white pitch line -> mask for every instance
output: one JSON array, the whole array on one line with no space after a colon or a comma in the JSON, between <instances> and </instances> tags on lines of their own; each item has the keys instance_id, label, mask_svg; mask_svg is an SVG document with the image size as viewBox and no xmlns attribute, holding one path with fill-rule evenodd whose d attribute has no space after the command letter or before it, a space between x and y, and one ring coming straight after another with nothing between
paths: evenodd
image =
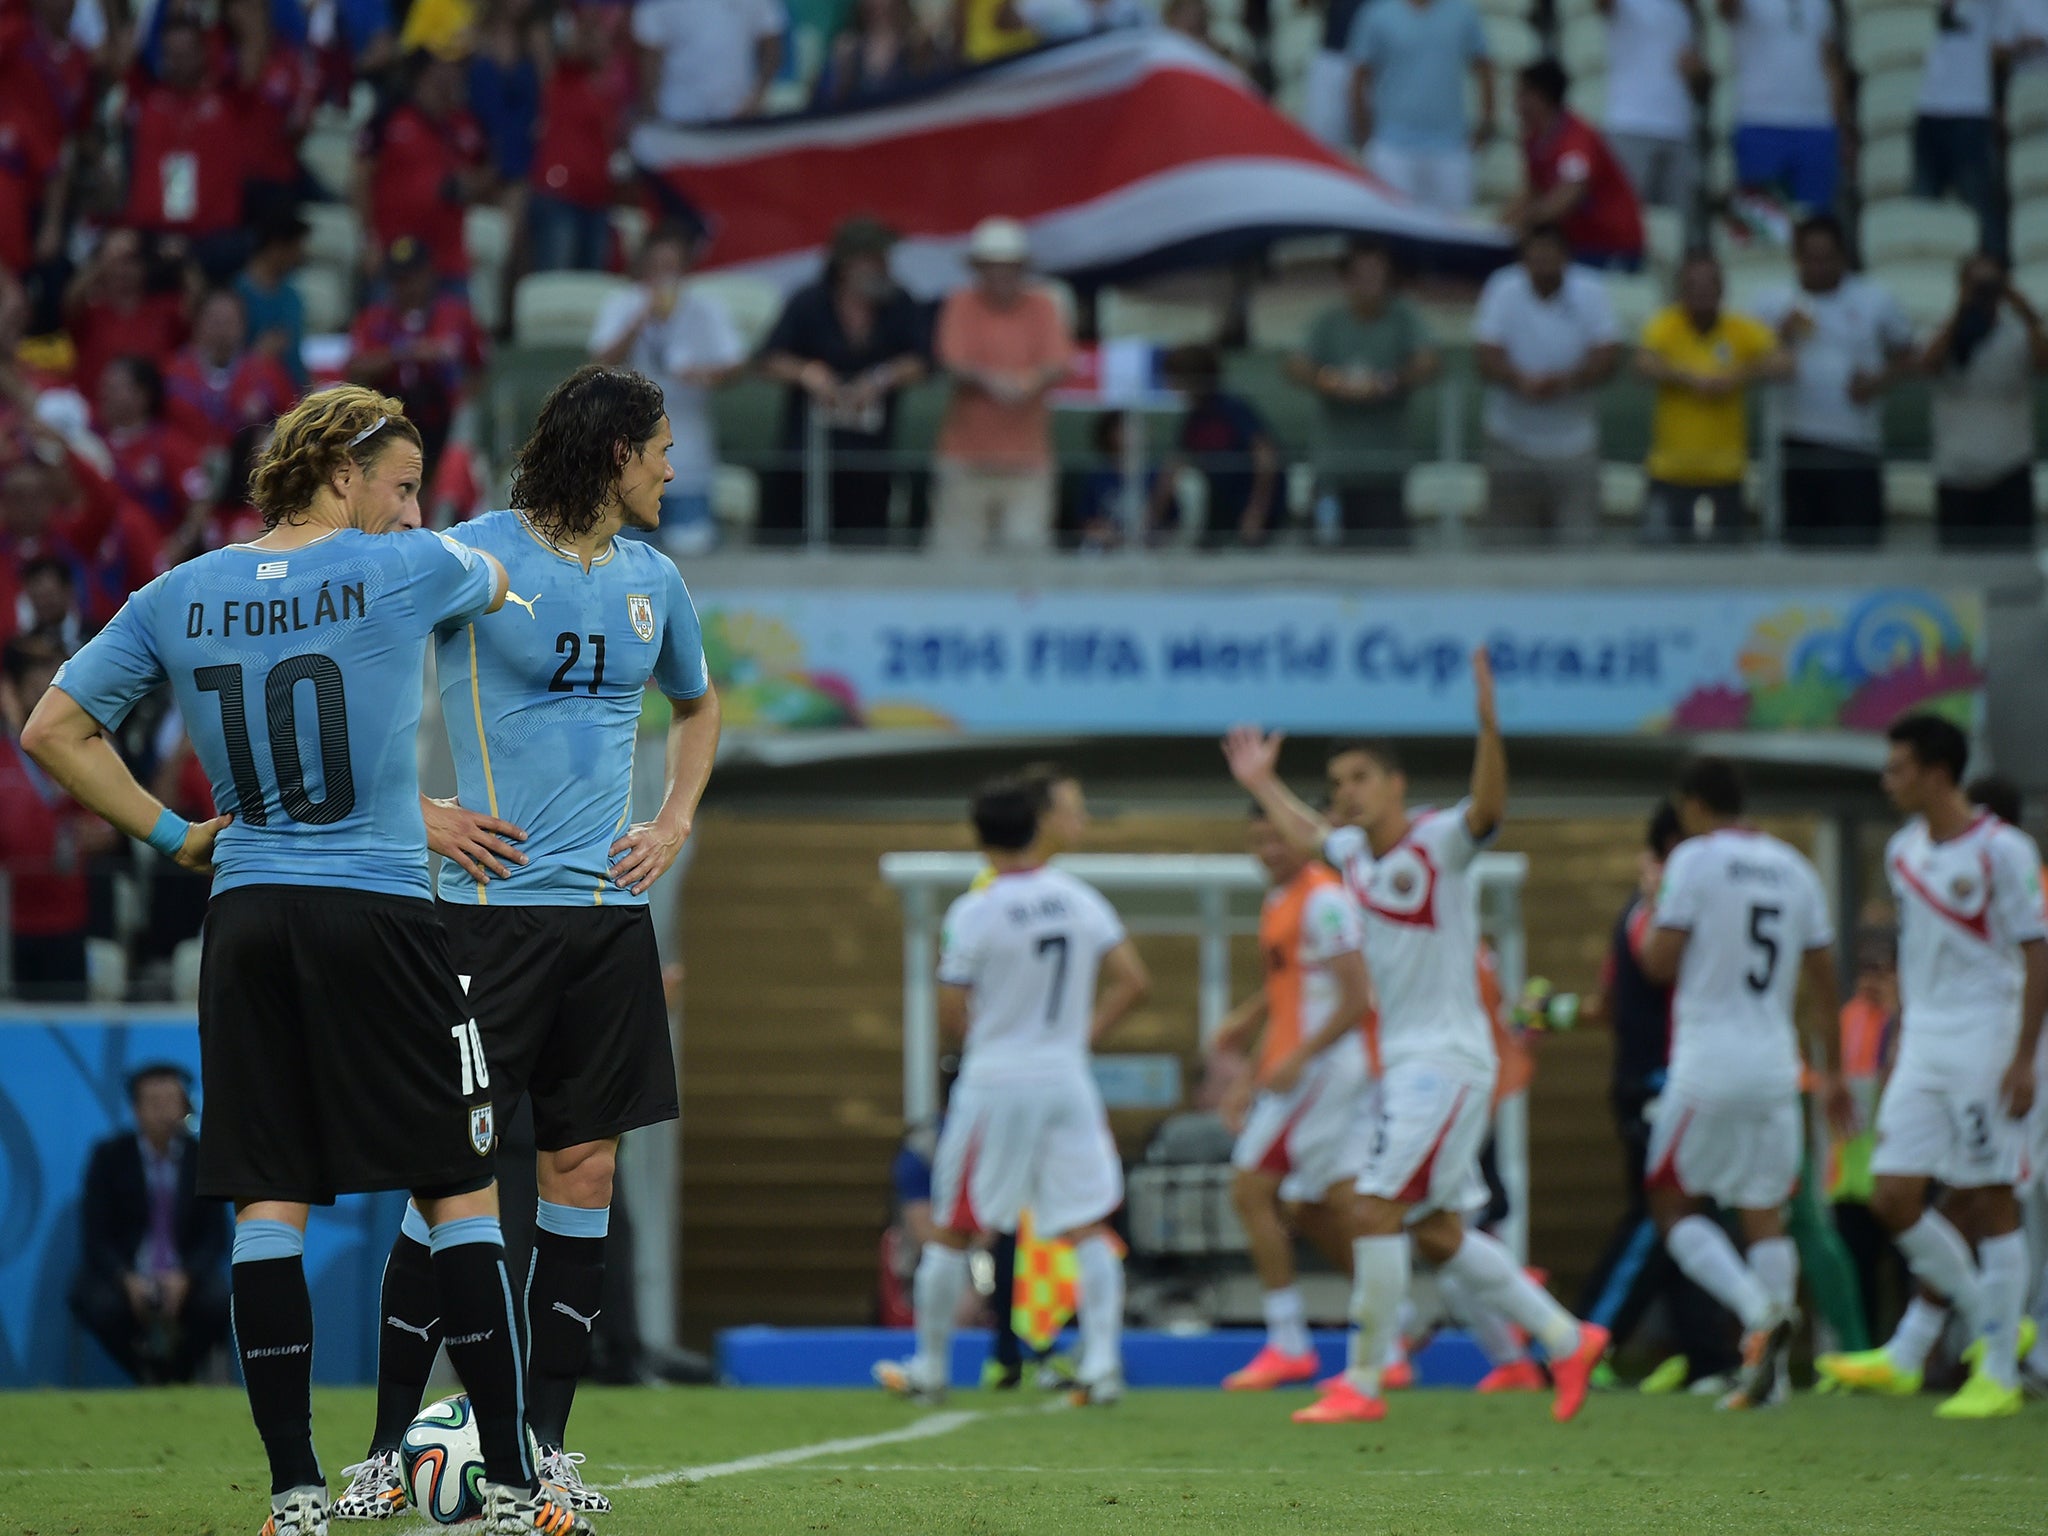
<instances>
[{"instance_id":1,"label":"white pitch line","mask_svg":"<svg viewBox=\"0 0 2048 1536\"><path fill-rule=\"evenodd\" d=\"M866 1436L841 1438L769 1452L725 1462L682 1468L623 1480L614 1486L625 1489L649 1488L679 1483L692 1483L794 1465L827 1456L846 1456L883 1446L913 1442L948 1434L989 1416L981 1411L953 1411L934 1414L902 1428Z\"/></svg>"}]
</instances>

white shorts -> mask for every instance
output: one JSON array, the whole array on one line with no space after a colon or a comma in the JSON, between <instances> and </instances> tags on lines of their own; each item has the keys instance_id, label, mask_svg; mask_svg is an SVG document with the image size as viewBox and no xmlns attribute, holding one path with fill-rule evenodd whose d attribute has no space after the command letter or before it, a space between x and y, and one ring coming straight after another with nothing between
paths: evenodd
<instances>
[{"instance_id":1,"label":"white shorts","mask_svg":"<svg viewBox=\"0 0 2048 1536\"><path fill-rule=\"evenodd\" d=\"M1261 1092L1253 1102L1231 1158L1236 1169L1280 1176L1283 1199L1313 1203L1320 1200L1333 1185L1358 1178L1367 1148L1368 1068L1362 1039L1354 1031L1309 1063L1294 1091L1284 1095Z\"/></svg>"},{"instance_id":2,"label":"white shorts","mask_svg":"<svg viewBox=\"0 0 2048 1536\"><path fill-rule=\"evenodd\" d=\"M1369 1143L1357 1186L1360 1193L1409 1206L1411 1218L1436 1211L1464 1212L1486 1197L1479 1162L1491 1125L1492 1076L1449 1070L1418 1062L1389 1064L1374 1096Z\"/></svg>"},{"instance_id":3,"label":"white shorts","mask_svg":"<svg viewBox=\"0 0 2048 1536\"><path fill-rule=\"evenodd\" d=\"M1421 207L1447 213L1463 213L1472 210L1475 195L1474 157L1468 148L1428 150L1399 147L1375 139L1366 146L1364 164L1371 173Z\"/></svg>"},{"instance_id":4,"label":"white shorts","mask_svg":"<svg viewBox=\"0 0 2048 1536\"><path fill-rule=\"evenodd\" d=\"M1647 1158L1646 1189L1674 1188L1690 1197L1713 1200L1730 1210L1773 1210L1787 1204L1798 1182L1803 1150L1803 1117L1797 1091L1779 1098L1730 1103L1689 1096L1682 1088L1668 1088L1655 1104Z\"/></svg>"},{"instance_id":5,"label":"white shorts","mask_svg":"<svg viewBox=\"0 0 2048 1536\"><path fill-rule=\"evenodd\" d=\"M2019 1185L2026 1181L2029 1165L2029 1126L2007 1114L2000 1093L2003 1063L1980 1073L1939 1077L1907 1067L1894 1072L1878 1103L1872 1174L1934 1178L1953 1188Z\"/></svg>"},{"instance_id":6,"label":"white shorts","mask_svg":"<svg viewBox=\"0 0 2048 1536\"><path fill-rule=\"evenodd\" d=\"M940 1226L963 1232L1012 1232L1023 1209L1032 1211L1035 1230L1050 1238L1099 1221L1116 1211L1123 1198L1123 1170L1093 1078L1084 1072L1064 1077L1013 1079L994 1084L959 1083L954 1090L934 1158L932 1208Z\"/></svg>"}]
</instances>

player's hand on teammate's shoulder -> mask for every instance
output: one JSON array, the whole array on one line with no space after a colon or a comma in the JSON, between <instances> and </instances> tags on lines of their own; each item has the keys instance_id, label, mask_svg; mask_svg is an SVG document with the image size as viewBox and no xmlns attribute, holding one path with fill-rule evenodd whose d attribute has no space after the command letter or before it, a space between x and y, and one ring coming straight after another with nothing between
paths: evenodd
<instances>
[{"instance_id":1,"label":"player's hand on teammate's shoulder","mask_svg":"<svg viewBox=\"0 0 2048 1536\"><path fill-rule=\"evenodd\" d=\"M643 894L673 865L690 833L690 823L668 823L658 819L633 825L611 846L612 876L614 884L637 895Z\"/></svg>"},{"instance_id":2,"label":"player's hand on teammate's shoulder","mask_svg":"<svg viewBox=\"0 0 2048 1536\"><path fill-rule=\"evenodd\" d=\"M1223 740L1222 750L1234 779L1241 785L1249 788L1276 775L1284 733L1263 734L1256 726L1245 725L1232 728Z\"/></svg>"},{"instance_id":3,"label":"player's hand on teammate's shoulder","mask_svg":"<svg viewBox=\"0 0 2048 1536\"><path fill-rule=\"evenodd\" d=\"M234 819L232 814L223 814L209 820L190 823L180 850L173 858L180 867L196 873L209 874L213 871L213 847L218 836Z\"/></svg>"},{"instance_id":4,"label":"player's hand on teammate's shoulder","mask_svg":"<svg viewBox=\"0 0 2048 1536\"><path fill-rule=\"evenodd\" d=\"M491 877L506 878L511 872L507 865L524 865L528 860L513 844L526 838L524 830L499 818L464 808L453 798L444 799L423 799L422 810L430 850L453 861L471 878L485 884Z\"/></svg>"}]
</instances>

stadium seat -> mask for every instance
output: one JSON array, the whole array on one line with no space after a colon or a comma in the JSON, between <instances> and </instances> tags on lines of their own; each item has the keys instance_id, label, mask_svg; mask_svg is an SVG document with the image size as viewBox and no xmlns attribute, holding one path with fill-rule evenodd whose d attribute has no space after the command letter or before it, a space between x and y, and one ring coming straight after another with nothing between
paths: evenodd
<instances>
[{"instance_id":1,"label":"stadium seat","mask_svg":"<svg viewBox=\"0 0 2048 1536\"><path fill-rule=\"evenodd\" d=\"M2048 132L2048 67L2035 64L2018 72L2013 76L2008 92L2006 107L2006 126L2015 143L2030 135Z\"/></svg>"},{"instance_id":2,"label":"stadium seat","mask_svg":"<svg viewBox=\"0 0 2048 1536\"><path fill-rule=\"evenodd\" d=\"M2037 135L2013 142L2008 157L2008 170L2010 193L2015 203L2022 203L2048 195L2048 136Z\"/></svg>"},{"instance_id":3,"label":"stadium seat","mask_svg":"<svg viewBox=\"0 0 2048 1536\"><path fill-rule=\"evenodd\" d=\"M1606 78L1604 73L1573 79L1569 88L1568 103L1569 109L1590 123L1603 123L1606 116Z\"/></svg>"},{"instance_id":4,"label":"stadium seat","mask_svg":"<svg viewBox=\"0 0 2048 1536\"><path fill-rule=\"evenodd\" d=\"M1932 517L1936 500L1934 476L1931 465L1924 463L1888 463L1884 470L1885 510L1889 516L1924 519Z\"/></svg>"},{"instance_id":5,"label":"stadium seat","mask_svg":"<svg viewBox=\"0 0 2048 1536\"><path fill-rule=\"evenodd\" d=\"M301 144L300 161L316 181L332 196L345 199L349 192L355 161L355 138L345 125L332 125L316 121Z\"/></svg>"},{"instance_id":6,"label":"stadium seat","mask_svg":"<svg viewBox=\"0 0 2048 1536\"><path fill-rule=\"evenodd\" d=\"M1569 19L1563 25L1558 51L1560 61L1571 78L1604 73L1607 67L1607 23L1596 14L1583 14Z\"/></svg>"},{"instance_id":7,"label":"stadium seat","mask_svg":"<svg viewBox=\"0 0 2048 1536\"><path fill-rule=\"evenodd\" d=\"M1404 504L1412 518L1462 521L1472 518L1485 503L1485 474L1479 465L1468 463L1430 463L1416 466L1408 475L1404 487Z\"/></svg>"},{"instance_id":8,"label":"stadium seat","mask_svg":"<svg viewBox=\"0 0 2048 1536\"><path fill-rule=\"evenodd\" d=\"M359 264L362 244L362 232L352 209L343 203L308 203L303 206L302 214L310 228L307 250L309 260L327 263L352 272Z\"/></svg>"},{"instance_id":9,"label":"stadium seat","mask_svg":"<svg viewBox=\"0 0 2048 1536\"><path fill-rule=\"evenodd\" d=\"M784 298L780 289L763 279L745 274L712 272L696 275L690 281L692 287L722 304L750 354L764 341L781 313Z\"/></svg>"},{"instance_id":10,"label":"stadium seat","mask_svg":"<svg viewBox=\"0 0 2048 1536\"><path fill-rule=\"evenodd\" d=\"M1729 268L1724 301L1733 312L1756 315L1763 297L1784 291L1793 284L1793 275L1789 260L1781 256L1772 264L1758 264Z\"/></svg>"},{"instance_id":11,"label":"stadium seat","mask_svg":"<svg viewBox=\"0 0 2048 1536\"><path fill-rule=\"evenodd\" d=\"M760 477L754 470L721 462L715 470L711 494L713 515L720 523L735 528L751 528L758 519L760 496Z\"/></svg>"},{"instance_id":12,"label":"stadium seat","mask_svg":"<svg viewBox=\"0 0 2048 1536\"><path fill-rule=\"evenodd\" d=\"M512 234L509 217L501 206L472 206L466 210L464 224L464 247L474 267L501 270L510 261Z\"/></svg>"},{"instance_id":13,"label":"stadium seat","mask_svg":"<svg viewBox=\"0 0 2048 1536\"><path fill-rule=\"evenodd\" d=\"M2048 262L2048 202L2036 202L2019 205L2014 215L2012 227L2012 248L2014 259L2021 264Z\"/></svg>"},{"instance_id":14,"label":"stadium seat","mask_svg":"<svg viewBox=\"0 0 2048 1536\"><path fill-rule=\"evenodd\" d=\"M1910 137L1904 134L1890 133L1864 143L1859 152L1858 180L1862 196L1868 202L1904 196L1912 185L1912 147Z\"/></svg>"},{"instance_id":15,"label":"stadium seat","mask_svg":"<svg viewBox=\"0 0 2048 1536\"><path fill-rule=\"evenodd\" d=\"M1206 343L1215 340L1224 318L1220 304L1204 300L1147 296L1132 290L1110 288L1102 290L1097 311L1102 339L1141 338L1166 346Z\"/></svg>"},{"instance_id":16,"label":"stadium seat","mask_svg":"<svg viewBox=\"0 0 2048 1536\"><path fill-rule=\"evenodd\" d=\"M1858 109L1861 131L1866 139L1910 131L1916 115L1922 73L1918 68L1897 68L1865 75L1858 92Z\"/></svg>"},{"instance_id":17,"label":"stadium seat","mask_svg":"<svg viewBox=\"0 0 2048 1536\"><path fill-rule=\"evenodd\" d=\"M1601 511L1606 517L1634 519L1640 516L1646 493L1647 477L1641 465L1608 462L1601 465Z\"/></svg>"},{"instance_id":18,"label":"stadium seat","mask_svg":"<svg viewBox=\"0 0 2048 1536\"><path fill-rule=\"evenodd\" d=\"M2029 265L2022 265L2015 270L2014 277L2015 284L2038 307L2048 303L2048 261L2038 260Z\"/></svg>"},{"instance_id":19,"label":"stadium seat","mask_svg":"<svg viewBox=\"0 0 2048 1536\"><path fill-rule=\"evenodd\" d=\"M1958 205L1901 198L1868 204L1862 214L1862 251L1867 265L1881 266L1894 261L1926 258L1956 260L1979 247L1978 220L1973 212Z\"/></svg>"},{"instance_id":20,"label":"stadium seat","mask_svg":"<svg viewBox=\"0 0 2048 1536\"><path fill-rule=\"evenodd\" d=\"M1668 301L1669 285L1658 277L1647 273L1614 273L1605 275L1605 285L1609 299L1624 337L1632 342L1649 318Z\"/></svg>"},{"instance_id":21,"label":"stadium seat","mask_svg":"<svg viewBox=\"0 0 2048 1536\"><path fill-rule=\"evenodd\" d=\"M1543 49L1535 30L1528 21L1515 16L1488 14L1482 16L1488 50L1497 71L1508 75L1542 56Z\"/></svg>"},{"instance_id":22,"label":"stadium seat","mask_svg":"<svg viewBox=\"0 0 2048 1536\"><path fill-rule=\"evenodd\" d=\"M628 262L635 259L651 226L651 221L644 209L634 206L622 206L612 209L610 220L614 234Z\"/></svg>"},{"instance_id":23,"label":"stadium seat","mask_svg":"<svg viewBox=\"0 0 2048 1536\"><path fill-rule=\"evenodd\" d=\"M1685 216L1677 209L1648 207L1643 210L1648 258L1651 268L1659 274L1667 276L1675 270L1686 249Z\"/></svg>"},{"instance_id":24,"label":"stadium seat","mask_svg":"<svg viewBox=\"0 0 2048 1536\"><path fill-rule=\"evenodd\" d=\"M1484 146L1477 158L1477 192L1481 205L1501 205L1510 201L1522 191L1524 182L1524 166L1519 148L1513 143L1496 140Z\"/></svg>"},{"instance_id":25,"label":"stadium seat","mask_svg":"<svg viewBox=\"0 0 2048 1536\"><path fill-rule=\"evenodd\" d=\"M305 308L305 329L309 335L348 331L351 322L350 275L347 270L323 263L308 263L292 274L291 281Z\"/></svg>"},{"instance_id":26,"label":"stadium seat","mask_svg":"<svg viewBox=\"0 0 2048 1536\"><path fill-rule=\"evenodd\" d=\"M1957 299L1958 279L1956 262L1947 260L1918 259L1875 266L1870 274L1876 282L1890 292L1917 326L1927 328L1939 323L1954 309Z\"/></svg>"},{"instance_id":27,"label":"stadium seat","mask_svg":"<svg viewBox=\"0 0 2048 1536\"><path fill-rule=\"evenodd\" d=\"M1892 7L1855 14L1848 29L1848 54L1857 71L1867 77L1882 71L1919 66L1934 38L1936 22L1933 5Z\"/></svg>"},{"instance_id":28,"label":"stadium seat","mask_svg":"<svg viewBox=\"0 0 2048 1536\"><path fill-rule=\"evenodd\" d=\"M513 330L515 342L521 346L586 347L596 315L607 297L626 286L625 280L608 274L573 272L550 272L530 274L519 281L513 300Z\"/></svg>"}]
</instances>

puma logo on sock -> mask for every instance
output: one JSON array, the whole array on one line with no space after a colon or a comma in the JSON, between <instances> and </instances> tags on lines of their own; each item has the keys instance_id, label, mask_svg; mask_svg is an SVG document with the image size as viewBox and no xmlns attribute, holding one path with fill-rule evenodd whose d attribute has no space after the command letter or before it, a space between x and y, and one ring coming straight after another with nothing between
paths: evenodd
<instances>
[{"instance_id":1,"label":"puma logo on sock","mask_svg":"<svg viewBox=\"0 0 2048 1536\"><path fill-rule=\"evenodd\" d=\"M580 1314L563 1302L557 1301L552 1304L552 1310L568 1317L582 1325L587 1333L593 1330L595 1319L601 1315L601 1308L586 1316Z\"/></svg>"},{"instance_id":2,"label":"puma logo on sock","mask_svg":"<svg viewBox=\"0 0 2048 1536\"><path fill-rule=\"evenodd\" d=\"M424 1325L413 1325L394 1315L388 1315L384 1321L387 1325L404 1332L418 1336L424 1341L431 1339L430 1330L441 1320L437 1317Z\"/></svg>"}]
</instances>

